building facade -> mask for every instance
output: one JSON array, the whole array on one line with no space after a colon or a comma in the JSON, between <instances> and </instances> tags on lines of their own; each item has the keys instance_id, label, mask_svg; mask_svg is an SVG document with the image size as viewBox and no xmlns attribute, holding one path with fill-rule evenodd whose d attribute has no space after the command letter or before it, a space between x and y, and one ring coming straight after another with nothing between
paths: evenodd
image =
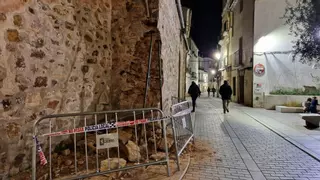
<instances>
[{"instance_id":1,"label":"building facade","mask_svg":"<svg viewBox=\"0 0 320 180\"><path fill-rule=\"evenodd\" d=\"M215 87L215 89L217 85L216 84L216 77L218 69L217 70L218 65L218 61L212 58L206 57L204 57L203 60L205 64L204 66L204 70L207 72L208 76L208 87L213 88L211 87Z\"/></svg>"},{"instance_id":2,"label":"building facade","mask_svg":"<svg viewBox=\"0 0 320 180\"><path fill-rule=\"evenodd\" d=\"M254 0L224 0L223 3L222 24L221 37L222 37L219 43L221 47L221 57L220 61L219 66L221 73L220 84L222 84L224 80L227 80L231 86L233 90L232 101L240 103L248 106L252 106L252 97L253 75L252 67L253 57L253 40Z\"/></svg>"},{"instance_id":3,"label":"building facade","mask_svg":"<svg viewBox=\"0 0 320 180\"><path fill-rule=\"evenodd\" d=\"M200 57L197 59L199 60L198 73L198 85L200 89L201 92L206 92L208 87L208 71L207 73L208 66L208 62L205 61L204 58Z\"/></svg>"},{"instance_id":4,"label":"building facade","mask_svg":"<svg viewBox=\"0 0 320 180\"><path fill-rule=\"evenodd\" d=\"M198 65L198 53L199 51L196 45L190 36L191 31L192 11L190 8L184 7L183 8L183 15L185 23L185 34L188 39L187 42L190 49L189 50L187 55L186 64L186 73L185 89L185 95L188 96L188 94L187 92L192 82L193 81L198 82L198 73L197 69Z\"/></svg>"},{"instance_id":5,"label":"building facade","mask_svg":"<svg viewBox=\"0 0 320 180\"><path fill-rule=\"evenodd\" d=\"M306 98L311 96L310 93L311 90L318 94L320 90L320 71L312 64L303 64L297 60L293 61L291 52L294 44L291 42L296 39L290 33L290 27L285 25L285 19L282 19L287 5L287 1L271 0L260 0L255 2L254 43L254 92L253 96L254 102L254 107L264 107L268 109L274 108L274 105L280 105L294 101L300 103L306 100ZM290 4L294 4L296 0L289 0ZM310 95L303 96L304 93ZM295 97L291 95L295 93Z\"/></svg>"},{"instance_id":6,"label":"building facade","mask_svg":"<svg viewBox=\"0 0 320 180\"><path fill-rule=\"evenodd\" d=\"M196 45L192 38L189 38L188 42L189 42L190 47L190 51L189 53L190 57L187 66L187 77L189 77L189 78L186 83L186 90L187 92L193 80L197 85L199 83L198 79L199 75L199 50Z\"/></svg>"}]
</instances>

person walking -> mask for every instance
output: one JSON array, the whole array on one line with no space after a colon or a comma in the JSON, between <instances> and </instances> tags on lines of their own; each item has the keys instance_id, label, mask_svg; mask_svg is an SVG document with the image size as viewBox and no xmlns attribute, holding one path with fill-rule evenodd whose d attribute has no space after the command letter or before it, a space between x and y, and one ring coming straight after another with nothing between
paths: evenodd
<instances>
[{"instance_id":1,"label":"person walking","mask_svg":"<svg viewBox=\"0 0 320 180\"><path fill-rule=\"evenodd\" d=\"M208 97L210 97L210 91L211 91L209 86L207 90L208 94Z\"/></svg>"},{"instance_id":2,"label":"person walking","mask_svg":"<svg viewBox=\"0 0 320 180\"><path fill-rule=\"evenodd\" d=\"M200 90L198 85L193 81L192 82L192 83L190 87L189 86L188 95L189 93L192 98L192 104L193 108L192 112L195 112L196 100L200 94Z\"/></svg>"},{"instance_id":3,"label":"person walking","mask_svg":"<svg viewBox=\"0 0 320 180\"><path fill-rule=\"evenodd\" d=\"M216 90L213 86L212 90L213 94L213 98L215 96Z\"/></svg>"},{"instance_id":4,"label":"person walking","mask_svg":"<svg viewBox=\"0 0 320 180\"><path fill-rule=\"evenodd\" d=\"M227 112L229 112L229 104L231 99L232 91L231 87L226 80L225 80L223 85L220 87L219 92L221 96L223 105L224 115Z\"/></svg>"}]
</instances>

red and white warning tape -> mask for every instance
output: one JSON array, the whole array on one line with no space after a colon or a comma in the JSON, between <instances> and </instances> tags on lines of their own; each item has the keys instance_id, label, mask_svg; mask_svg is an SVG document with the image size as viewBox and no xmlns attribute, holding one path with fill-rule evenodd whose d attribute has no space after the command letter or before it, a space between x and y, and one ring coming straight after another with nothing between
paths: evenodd
<instances>
[{"instance_id":1,"label":"red and white warning tape","mask_svg":"<svg viewBox=\"0 0 320 180\"><path fill-rule=\"evenodd\" d=\"M47 164L47 160L43 152L39 142L36 136L33 137L36 143L37 151L40 159L40 163L41 165L45 165Z\"/></svg>"},{"instance_id":2,"label":"red and white warning tape","mask_svg":"<svg viewBox=\"0 0 320 180\"><path fill-rule=\"evenodd\" d=\"M84 127L77 128L65 130L57 132L49 133L41 135L43 136L57 136L73 134L87 132L91 132L101 130L111 129L128 126L136 125L141 124L145 124L151 122L161 121L162 120L170 118L168 117L163 117L165 118L151 119L143 119L128 121L112 123L106 123L95 125L88 126Z\"/></svg>"}]
</instances>

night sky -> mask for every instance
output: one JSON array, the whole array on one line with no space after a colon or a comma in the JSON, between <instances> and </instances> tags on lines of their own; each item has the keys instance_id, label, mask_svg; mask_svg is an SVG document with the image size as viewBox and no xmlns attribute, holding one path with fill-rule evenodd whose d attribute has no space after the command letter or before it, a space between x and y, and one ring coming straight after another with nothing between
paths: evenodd
<instances>
[{"instance_id":1,"label":"night sky","mask_svg":"<svg viewBox=\"0 0 320 180\"><path fill-rule=\"evenodd\" d=\"M193 10L192 19L191 36L200 50L200 54L206 57L211 57L214 50L216 49L218 41L218 36L220 35L221 27L222 0L190 0L194 2L192 2L187 5Z\"/></svg>"}]
</instances>

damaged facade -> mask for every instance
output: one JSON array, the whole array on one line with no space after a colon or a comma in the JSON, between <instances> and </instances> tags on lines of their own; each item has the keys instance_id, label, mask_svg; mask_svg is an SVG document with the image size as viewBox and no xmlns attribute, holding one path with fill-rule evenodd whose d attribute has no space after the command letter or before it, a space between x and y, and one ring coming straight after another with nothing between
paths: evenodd
<instances>
[{"instance_id":1,"label":"damaged facade","mask_svg":"<svg viewBox=\"0 0 320 180\"><path fill-rule=\"evenodd\" d=\"M184 26L181 22L181 8L177 8L176 2L171 0L152 0L146 1L120 0L3 0L0 3L0 97L2 104L0 111L0 175L14 175L30 168L32 140L32 128L35 121L45 115L78 112L138 108L143 108L146 78L151 37L152 33L151 76L146 107L162 107L165 113L169 114L172 103L172 97L184 98L185 91L185 61L187 57L187 45L181 30ZM71 126L71 122L65 122L59 125L65 127ZM160 79L164 81L160 87Z\"/></svg>"}]
</instances>

